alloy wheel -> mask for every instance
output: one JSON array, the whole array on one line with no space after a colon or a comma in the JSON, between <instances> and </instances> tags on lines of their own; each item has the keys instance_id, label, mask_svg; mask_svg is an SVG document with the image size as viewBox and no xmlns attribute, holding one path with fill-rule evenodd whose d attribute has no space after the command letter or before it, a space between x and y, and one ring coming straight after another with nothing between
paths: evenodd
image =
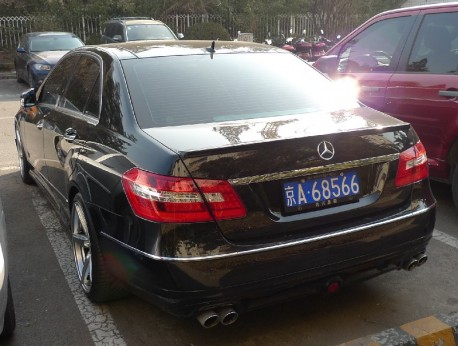
<instances>
[{"instance_id":1,"label":"alloy wheel","mask_svg":"<svg viewBox=\"0 0 458 346\"><path fill-rule=\"evenodd\" d=\"M31 88L34 88L34 82L32 73L29 70L28 73L28 83Z\"/></svg>"},{"instance_id":2,"label":"alloy wheel","mask_svg":"<svg viewBox=\"0 0 458 346\"><path fill-rule=\"evenodd\" d=\"M71 225L72 233L72 243L74 255L74 259L80 284L86 293L90 292L92 285L92 257L90 237L86 218L83 209L83 207L79 201L75 201L72 211Z\"/></svg>"},{"instance_id":3,"label":"alloy wheel","mask_svg":"<svg viewBox=\"0 0 458 346\"><path fill-rule=\"evenodd\" d=\"M20 169L20 173L21 177L24 177L25 175L25 170L24 153L21 140L18 129L16 129L16 143L18 158Z\"/></svg>"}]
</instances>

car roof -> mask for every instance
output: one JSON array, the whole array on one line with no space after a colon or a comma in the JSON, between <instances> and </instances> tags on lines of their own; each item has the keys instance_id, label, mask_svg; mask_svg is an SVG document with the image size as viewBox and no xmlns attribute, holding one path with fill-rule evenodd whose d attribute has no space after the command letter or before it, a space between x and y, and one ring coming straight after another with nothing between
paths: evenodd
<instances>
[{"instance_id":1,"label":"car roof","mask_svg":"<svg viewBox=\"0 0 458 346\"><path fill-rule=\"evenodd\" d=\"M447 2L443 3L439 3L423 5L419 5L415 6L405 7L394 9L379 13L376 17L388 14L395 14L412 11L413 10L417 11L418 10L432 9L451 8L458 6L458 2Z\"/></svg>"},{"instance_id":2,"label":"car roof","mask_svg":"<svg viewBox=\"0 0 458 346\"><path fill-rule=\"evenodd\" d=\"M107 21L106 23L119 22L121 22L127 25L131 25L152 24L164 24L162 21L156 20L152 18L142 17L124 17L120 18L113 18Z\"/></svg>"},{"instance_id":3,"label":"car roof","mask_svg":"<svg viewBox=\"0 0 458 346\"><path fill-rule=\"evenodd\" d=\"M48 36L72 36L76 37L78 36L74 34L69 32L58 32L49 31L45 32L34 32L26 33L25 36L33 37Z\"/></svg>"},{"instance_id":4,"label":"car roof","mask_svg":"<svg viewBox=\"0 0 458 346\"><path fill-rule=\"evenodd\" d=\"M189 40L147 40L143 41L137 41L118 43L107 44L96 46L86 46L77 48L77 51L92 51L96 52L102 50L111 55L116 57L121 60L156 57L210 54L245 53L264 52L289 53L285 50L274 46L250 42L234 41ZM214 51L212 48L212 42L215 42Z\"/></svg>"}]
</instances>

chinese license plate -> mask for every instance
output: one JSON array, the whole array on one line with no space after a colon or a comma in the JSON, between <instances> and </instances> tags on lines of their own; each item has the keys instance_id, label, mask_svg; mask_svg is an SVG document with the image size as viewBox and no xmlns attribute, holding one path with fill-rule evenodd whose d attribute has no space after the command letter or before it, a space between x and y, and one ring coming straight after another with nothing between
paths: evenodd
<instances>
[{"instance_id":1,"label":"chinese license plate","mask_svg":"<svg viewBox=\"0 0 458 346\"><path fill-rule=\"evenodd\" d=\"M356 200L360 192L360 187L357 173L352 171L338 173L338 175L322 177L308 180L294 181L287 182L283 184L283 193L285 210L288 212L305 210L307 209L325 207L335 205L347 201Z\"/></svg>"}]
</instances>

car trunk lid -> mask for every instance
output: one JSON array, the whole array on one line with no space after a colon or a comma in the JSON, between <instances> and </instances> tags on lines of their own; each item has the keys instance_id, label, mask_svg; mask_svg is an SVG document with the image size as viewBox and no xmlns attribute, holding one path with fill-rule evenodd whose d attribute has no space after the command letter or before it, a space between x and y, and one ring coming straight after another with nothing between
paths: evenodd
<instances>
[{"instance_id":1,"label":"car trunk lid","mask_svg":"<svg viewBox=\"0 0 458 346\"><path fill-rule=\"evenodd\" d=\"M399 154L413 144L409 129L409 125L371 109L363 107L345 111L305 115L306 119L295 116L268 118L229 122L149 129L145 131L162 143L179 154L194 179L219 179L228 180L236 190L246 207L248 216L241 219L218 221L219 228L228 240L241 243L273 242L307 236L313 236L346 225L355 225L382 211L397 210L410 199L410 188L396 188L394 184ZM305 227L303 219L308 220Z\"/></svg>"}]
</instances>

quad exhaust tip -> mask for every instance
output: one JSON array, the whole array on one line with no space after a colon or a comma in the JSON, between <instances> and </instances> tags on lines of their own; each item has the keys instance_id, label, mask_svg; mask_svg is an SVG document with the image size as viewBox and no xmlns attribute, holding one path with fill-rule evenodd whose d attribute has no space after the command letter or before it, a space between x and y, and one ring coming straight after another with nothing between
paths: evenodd
<instances>
[{"instance_id":1,"label":"quad exhaust tip","mask_svg":"<svg viewBox=\"0 0 458 346\"><path fill-rule=\"evenodd\" d=\"M201 312L197 317L198 322L205 328L211 328L215 326L219 323L219 318L215 311L209 310L207 311Z\"/></svg>"},{"instance_id":2,"label":"quad exhaust tip","mask_svg":"<svg viewBox=\"0 0 458 346\"><path fill-rule=\"evenodd\" d=\"M428 258L429 257L425 254L424 253L420 254L414 257L418 260L418 266L422 265L427 262Z\"/></svg>"},{"instance_id":3,"label":"quad exhaust tip","mask_svg":"<svg viewBox=\"0 0 458 346\"><path fill-rule=\"evenodd\" d=\"M403 269L410 271L421 265L425 264L427 262L428 256L426 255L427 254L421 253L414 256L404 263L406 264L403 265Z\"/></svg>"},{"instance_id":4,"label":"quad exhaust tip","mask_svg":"<svg viewBox=\"0 0 458 346\"><path fill-rule=\"evenodd\" d=\"M238 318L238 314L234 309L230 307L225 307L227 308L222 308L218 313L219 319L222 325L228 325L232 324L236 322Z\"/></svg>"},{"instance_id":5,"label":"quad exhaust tip","mask_svg":"<svg viewBox=\"0 0 458 346\"><path fill-rule=\"evenodd\" d=\"M223 325L230 325L236 322L239 316L237 312L231 307L224 307L216 311L212 310L207 310L202 312L198 314L197 319L200 324L206 329L214 327L220 323Z\"/></svg>"}]
</instances>

